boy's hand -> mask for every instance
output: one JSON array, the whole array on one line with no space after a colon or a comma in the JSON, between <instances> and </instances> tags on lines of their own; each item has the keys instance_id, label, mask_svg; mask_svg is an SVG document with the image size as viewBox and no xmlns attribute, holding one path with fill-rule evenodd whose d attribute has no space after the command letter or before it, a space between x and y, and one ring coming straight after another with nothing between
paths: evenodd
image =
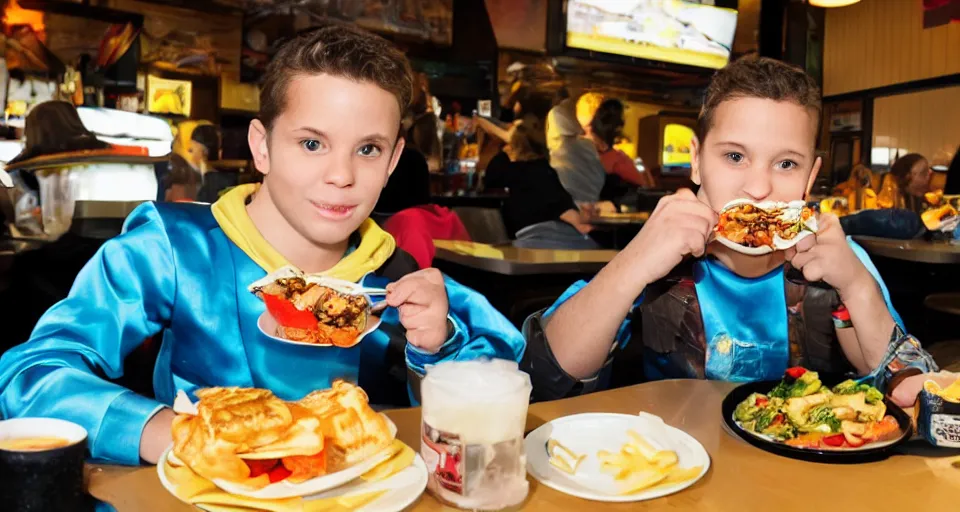
<instances>
[{"instance_id":1,"label":"boy's hand","mask_svg":"<svg viewBox=\"0 0 960 512\"><path fill-rule=\"evenodd\" d=\"M785 251L785 256L792 266L802 271L805 279L810 282L824 281L838 291L842 300L852 292L859 290L875 288L875 280L853 251L848 242L837 217L831 214L822 214L818 220L819 228L815 236L809 236Z\"/></svg>"},{"instance_id":2,"label":"boy's hand","mask_svg":"<svg viewBox=\"0 0 960 512\"><path fill-rule=\"evenodd\" d=\"M960 378L960 374L944 371L936 373L930 373L914 375L906 378L898 385L894 388L890 394L892 401L901 407L912 407L923 387L924 382L928 380L933 380L939 384L941 388L945 388Z\"/></svg>"},{"instance_id":3,"label":"boy's hand","mask_svg":"<svg viewBox=\"0 0 960 512\"><path fill-rule=\"evenodd\" d=\"M398 308L401 322L405 329L408 342L419 349L433 353L437 352L448 339L447 317L448 313L448 299L442 274L437 269L429 268L409 274L397 281L387 285L386 301L389 306Z\"/></svg>"},{"instance_id":4,"label":"boy's hand","mask_svg":"<svg viewBox=\"0 0 960 512\"><path fill-rule=\"evenodd\" d=\"M173 442L171 429L173 420L176 415L170 408L163 408L148 421L141 434L140 445L139 451L141 459L151 464L156 464L165 450Z\"/></svg>"},{"instance_id":5,"label":"boy's hand","mask_svg":"<svg viewBox=\"0 0 960 512\"><path fill-rule=\"evenodd\" d=\"M622 252L630 263L630 268L636 278L633 284L641 288L664 277L688 255L702 256L712 232L718 221L718 216L711 208L699 201L689 189L680 189L675 194L662 198L639 233Z\"/></svg>"}]
</instances>

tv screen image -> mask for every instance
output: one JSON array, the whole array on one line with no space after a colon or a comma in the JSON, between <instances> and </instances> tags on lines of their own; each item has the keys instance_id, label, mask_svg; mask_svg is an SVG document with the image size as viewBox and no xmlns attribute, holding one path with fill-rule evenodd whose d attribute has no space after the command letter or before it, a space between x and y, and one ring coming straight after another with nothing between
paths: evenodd
<instances>
[{"instance_id":1,"label":"tv screen image","mask_svg":"<svg viewBox=\"0 0 960 512\"><path fill-rule=\"evenodd\" d=\"M665 172L685 170L689 169L691 165L691 142L694 136L694 130L688 126L680 124L667 124L664 129L662 156L662 167Z\"/></svg>"},{"instance_id":2,"label":"tv screen image","mask_svg":"<svg viewBox=\"0 0 960 512\"><path fill-rule=\"evenodd\" d=\"M568 0L566 19L566 43L568 48L573 48L698 67L719 69L728 63L736 28L737 10L701 4L695 0Z\"/></svg>"}]
</instances>

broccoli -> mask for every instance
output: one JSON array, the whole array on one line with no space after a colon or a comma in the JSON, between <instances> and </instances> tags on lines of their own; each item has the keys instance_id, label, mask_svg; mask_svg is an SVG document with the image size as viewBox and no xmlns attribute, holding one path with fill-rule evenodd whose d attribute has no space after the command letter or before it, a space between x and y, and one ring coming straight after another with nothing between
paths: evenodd
<instances>
[{"instance_id":1,"label":"broccoli","mask_svg":"<svg viewBox=\"0 0 960 512\"><path fill-rule=\"evenodd\" d=\"M809 424L813 426L818 425L828 425L832 432L839 432L841 428L841 422L836 417L829 406L825 405L820 405L811 409L808 414L810 420Z\"/></svg>"},{"instance_id":2,"label":"broccoli","mask_svg":"<svg viewBox=\"0 0 960 512\"><path fill-rule=\"evenodd\" d=\"M883 401L883 394L873 386L863 383L858 384L852 380L847 380L833 387L833 392L840 395L849 395L861 392L865 392L865 399L866 403L873 404Z\"/></svg>"}]
</instances>

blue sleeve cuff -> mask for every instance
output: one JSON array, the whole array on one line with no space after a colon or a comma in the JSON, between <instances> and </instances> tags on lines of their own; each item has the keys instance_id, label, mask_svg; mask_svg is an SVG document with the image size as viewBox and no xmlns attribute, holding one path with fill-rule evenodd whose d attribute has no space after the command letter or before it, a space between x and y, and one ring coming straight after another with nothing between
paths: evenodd
<instances>
[{"instance_id":1,"label":"blue sleeve cuff","mask_svg":"<svg viewBox=\"0 0 960 512\"><path fill-rule=\"evenodd\" d=\"M454 316L448 314L447 319L453 329L452 335L439 349L436 353L431 353L418 348L408 343L405 350L407 367L419 375L425 375L425 365L432 365L446 360L455 358L462 344L467 341L466 330Z\"/></svg>"},{"instance_id":2,"label":"blue sleeve cuff","mask_svg":"<svg viewBox=\"0 0 960 512\"><path fill-rule=\"evenodd\" d=\"M141 462L139 449L142 431L149 420L163 408L163 404L130 391L125 391L115 397L108 407L101 424L96 438L90 447L92 458L129 465L139 465Z\"/></svg>"}]
</instances>

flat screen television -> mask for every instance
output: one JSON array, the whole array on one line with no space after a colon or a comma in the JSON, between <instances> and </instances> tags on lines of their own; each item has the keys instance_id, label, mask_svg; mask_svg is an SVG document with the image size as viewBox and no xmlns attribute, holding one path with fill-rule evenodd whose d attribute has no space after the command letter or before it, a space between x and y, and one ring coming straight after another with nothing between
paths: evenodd
<instances>
[{"instance_id":1,"label":"flat screen television","mask_svg":"<svg viewBox=\"0 0 960 512\"><path fill-rule=\"evenodd\" d=\"M694 137L696 125L696 112L664 112L642 118L639 123L638 155L642 158L645 165L657 178L666 177L684 178L690 176L692 146L691 142Z\"/></svg>"},{"instance_id":2,"label":"flat screen television","mask_svg":"<svg viewBox=\"0 0 960 512\"><path fill-rule=\"evenodd\" d=\"M566 49L616 55L637 59L710 69L720 69L729 61L737 23L737 1L710 0L568 0L564 10Z\"/></svg>"}]
</instances>

